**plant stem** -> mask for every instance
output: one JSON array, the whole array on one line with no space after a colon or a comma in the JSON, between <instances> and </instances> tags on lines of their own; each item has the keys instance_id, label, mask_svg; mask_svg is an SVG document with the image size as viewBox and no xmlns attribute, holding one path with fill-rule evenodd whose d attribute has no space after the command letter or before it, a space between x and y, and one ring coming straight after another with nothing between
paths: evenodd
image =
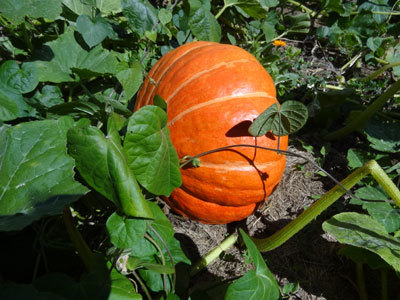
<instances>
[{"instance_id":1,"label":"plant stem","mask_svg":"<svg viewBox=\"0 0 400 300\"><path fill-rule=\"evenodd\" d=\"M393 85L376 99L373 103L368 106L366 110L361 113L355 118L346 125L338 130L335 131L324 137L328 141L336 140L341 138L353 132L362 127L365 123L367 121L373 116L373 114L380 110L384 105L400 88L400 80L397 80Z\"/></svg>"},{"instance_id":2,"label":"plant stem","mask_svg":"<svg viewBox=\"0 0 400 300\"><path fill-rule=\"evenodd\" d=\"M387 271L386 269L382 269L380 270L381 274L381 300L388 300L388 288L387 283L388 285L387 278Z\"/></svg>"},{"instance_id":3,"label":"plant stem","mask_svg":"<svg viewBox=\"0 0 400 300\"><path fill-rule=\"evenodd\" d=\"M94 261L94 257L93 254L77 228L76 228L74 224L72 215L69 207L68 206L64 208L62 217L68 234L74 246L82 260L87 270L90 270L92 265Z\"/></svg>"},{"instance_id":4,"label":"plant stem","mask_svg":"<svg viewBox=\"0 0 400 300\"><path fill-rule=\"evenodd\" d=\"M218 15L215 15L215 19L217 20L229 6L233 6L231 5L224 5L221 10L216 14Z\"/></svg>"},{"instance_id":5,"label":"plant stem","mask_svg":"<svg viewBox=\"0 0 400 300\"><path fill-rule=\"evenodd\" d=\"M310 14L313 17L315 17L316 13L317 12L315 12L309 8L305 6L299 2L292 0L288 0L286 1L294 5L299 7L300 8L305 12Z\"/></svg>"},{"instance_id":6,"label":"plant stem","mask_svg":"<svg viewBox=\"0 0 400 300\"><path fill-rule=\"evenodd\" d=\"M220 254L228 249L232 246L234 245L238 238L238 234L234 233L221 242L221 244L220 244L209 252L199 261L193 266L192 267L190 272L190 276L193 276L208 265L213 261L218 258Z\"/></svg>"},{"instance_id":7,"label":"plant stem","mask_svg":"<svg viewBox=\"0 0 400 300\"><path fill-rule=\"evenodd\" d=\"M360 300L368 300L368 298L366 290L364 274L363 267L363 263L356 263L356 269L357 277L358 289Z\"/></svg>"},{"instance_id":8,"label":"plant stem","mask_svg":"<svg viewBox=\"0 0 400 300\"><path fill-rule=\"evenodd\" d=\"M342 196L345 192L340 186L336 185L295 219L283 228L269 237L264 239L253 239L259 250L263 252L272 250L281 245L303 228L321 213ZM374 178L384 189L400 208L400 192L399 190L376 161L371 160L346 177L341 183L346 189L350 189L368 174L371 174Z\"/></svg>"},{"instance_id":9,"label":"plant stem","mask_svg":"<svg viewBox=\"0 0 400 300\"><path fill-rule=\"evenodd\" d=\"M380 75L388 69L398 66L400 66L400 62L396 62L394 63L390 63L385 65L371 74L366 77L361 80L363 81L369 81L374 79Z\"/></svg>"},{"instance_id":10,"label":"plant stem","mask_svg":"<svg viewBox=\"0 0 400 300\"><path fill-rule=\"evenodd\" d=\"M152 300L152 298L148 289L146 285L142 280L140 277L136 272L137 271L132 271L132 273L137 281L138 281L143 290L145 294L149 300Z\"/></svg>"}]
</instances>

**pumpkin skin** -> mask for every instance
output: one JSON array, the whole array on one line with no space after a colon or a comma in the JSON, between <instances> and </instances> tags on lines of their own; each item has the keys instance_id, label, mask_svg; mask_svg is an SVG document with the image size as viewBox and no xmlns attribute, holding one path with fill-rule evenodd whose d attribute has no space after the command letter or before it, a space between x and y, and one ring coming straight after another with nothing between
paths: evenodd
<instances>
[{"instance_id":1,"label":"pumpkin skin","mask_svg":"<svg viewBox=\"0 0 400 300\"><path fill-rule=\"evenodd\" d=\"M199 41L186 44L171 51L162 57L149 72L149 76L154 82L146 79L138 94L135 110L145 105L152 104L154 96L159 95L167 102L168 125L172 141L180 158L188 155L193 156L200 153L228 145L246 144L277 148L277 137L270 133L264 136L255 138L248 133L248 128L253 120L270 105L277 103L275 87L271 77L253 55L238 47L210 42ZM223 224L244 219L254 211L258 203L264 202L280 181L285 168L285 156L275 152L243 147L239 147L210 154L200 158L201 163L199 168L190 167L181 169L182 179L182 186L174 190L170 196L164 199L177 212L192 219L208 224ZM288 137L280 138L280 149L287 149Z\"/></svg>"}]
</instances>

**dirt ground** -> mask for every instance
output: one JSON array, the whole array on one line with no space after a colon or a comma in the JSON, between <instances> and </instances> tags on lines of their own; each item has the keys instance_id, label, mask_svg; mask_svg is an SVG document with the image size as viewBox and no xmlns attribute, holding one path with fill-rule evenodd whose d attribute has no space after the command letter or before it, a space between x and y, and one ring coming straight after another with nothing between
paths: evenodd
<instances>
[{"instance_id":1,"label":"dirt ground","mask_svg":"<svg viewBox=\"0 0 400 300\"><path fill-rule=\"evenodd\" d=\"M276 249L262 254L269 268L275 274L278 281L281 286L288 282L299 283L300 288L287 299L322 300L347 300L358 299L355 284L354 265L346 259L337 255L339 244L322 231L322 222L341 210L340 203L336 203L319 217L284 244ZM335 184L316 174L317 169L300 157L287 157L287 166L281 183L266 203L259 208L253 215L243 221L226 225L207 225L185 219L171 211L166 214L174 227L177 237L181 242L188 256L192 261L196 261L223 241L229 234L241 227L252 236L259 237L267 237L284 226L301 213L304 209L315 201L315 197L323 194ZM243 250L236 245L227 251L223 255L194 277L196 285L202 282L215 282L219 280L231 280L246 273L252 267L244 262ZM314 160L311 154L297 149L292 146L288 149ZM304 166L300 171L297 166Z\"/></svg>"}]
</instances>

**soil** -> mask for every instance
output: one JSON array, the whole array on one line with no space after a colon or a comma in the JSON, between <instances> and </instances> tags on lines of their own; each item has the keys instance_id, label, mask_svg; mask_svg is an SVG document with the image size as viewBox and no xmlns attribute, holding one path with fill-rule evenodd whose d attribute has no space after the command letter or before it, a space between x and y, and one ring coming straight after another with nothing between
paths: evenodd
<instances>
[{"instance_id":1,"label":"soil","mask_svg":"<svg viewBox=\"0 0 400 300\"><path fill-rule=\"evenodd\" d=\"M354 264L342 257L338 256L337 251L340 246L330 237L322 231L322 222L343 209L343 205L338 203L333 205L325 212L284 244L276 249L262 254L268 266L276 276L278 283L282 286L287 283L299 283L299 289L286 299L339 300L347 300L358 299L354 281ZM252 215L243 221L224 225L207 225L186 219L165 208L168 217L174 227L176 234L189 258L194 262L218 245L230 234L241 227L251 236L260 237L266 237L277 231L299 215L307 207L313 203L316 197L325 193L334 183L326 184L327 180L316 173L317 169L302 158L289 156L283 178L279 186L264 204ZM232 280L245 274L253 266L245 263L243 248L236 244L227 251L223 255L194 277L192 284L200 286L204 283ZM311 154L291 146L289 150L315 160Z\"/></svg>"}]
</instances>

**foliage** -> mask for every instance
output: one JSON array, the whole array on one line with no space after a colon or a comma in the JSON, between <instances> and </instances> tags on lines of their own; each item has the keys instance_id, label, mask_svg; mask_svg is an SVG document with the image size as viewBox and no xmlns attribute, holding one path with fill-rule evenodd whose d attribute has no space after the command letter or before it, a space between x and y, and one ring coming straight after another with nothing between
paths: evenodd
<instances>
[{"instance_id":1,"label":"foliage","mask_svg":"<svg viewBox=\"0 0 400 300\"><path fill-rule=\"evenodd\" d=\"M292 137L301 137L304 148L321 150L320 166L335 155L348 158L348 170L360 169L368 160L376 159L393 181L398 180L400 172L398 157L400 116L398 91L400 44L398 39L400 6L398 1L311 1L304 4L295 1L257 0L247 1L231 0L217 1L203 0L163 1L164 6L155 6L162 1L136 0L52 0L29 0L21 1L1 0L0 8L0 231L6 247L16 241L24 240L20 247L37 257L37 265L26 265L23 259L13 262L21 274L14 278L2 269L0 292L1 299L138 299L147 298L185 299L186 294L176 289L177 266L190 264L170 224L158 204L157 197L168 195L181 184L179 159L170 140L165 107L148 106L132 114L135 96L150 68L161 56L177 46L195 40L207 40L233 44L248 50L257 57L275 81L281 106L272 106L254 121L249 131L254 137L272 130L276 134L290 134L306 126ZM359 264L366 264L374 269L399 271L398 243L400 226L400 211L383 190L367 176L345 208L359 212L343 212L326 221L322 227L346 245L340 253ZM252 286L256 298L278 299L278 286L260 254L246 235L241 233L255 268L223 290L226 300L249 296L243 287ZM350 136L327 146L319 144L324 135L352 122L364 111L371 113L352 127ZM70 238L81 257L83 248L88 247L92 259L88 271L76 262ZM77 231L67 231L59 218L65 206L78 225L68 224ZM65 254L65 259L52 260L53 265L47 266L54 251ZM297 290L298 285L283 287L283 298ZM40 245L32 250L28 241L33 239ZM381 97L389 86L394 87L385 99ZM378 107L373 103L382 98ZM158 99L154 104L166 104Z\"/></svg>"}]
</instances>

